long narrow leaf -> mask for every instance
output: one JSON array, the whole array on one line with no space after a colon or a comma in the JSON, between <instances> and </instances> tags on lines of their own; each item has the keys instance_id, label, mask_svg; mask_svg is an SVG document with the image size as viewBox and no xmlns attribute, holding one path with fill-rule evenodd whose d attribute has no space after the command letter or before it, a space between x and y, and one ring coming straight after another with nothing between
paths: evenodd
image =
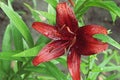
<instances>
[{"instance_id":1,"label":"long narrow leaf","mask_svg":"<svg viewBox=\"0 0 120 80\"><path fill-rule=\"evenodd\" d=\"M95 6L103 8L109 10L107 11L112 11L114 13L118 16L120 17L120 16L119 12L120 14L120 9L116 4L114 1L89 1L89 2L85 4L88 6Z\"/></svg>"},{"instance_id":2,"label":"long narrow leaf","mask_svg":"<svg viewBox=\"0 0 120 80\"><path fill-rule=\"evenodd\" d=\"M34 9L29 5L25 3L23 4L30 10L35 21L41 21L40 17L39 19L39 14L37 13L35 9ZM35 1L36 0L34 0L34 1Z\"/></svg>"},{"instance_id":3,"label":"long narrow leaf","mask_svg":"<svg viewBox=\"0 0 120 80\"><path fill-rule=\"evenodd\" d=\"M51 24L55 24L56 20L55 22L56 18L55 15L48 13L44 11L36 11L37 13L43 16L49 20L47 21Z\"/></svg>"},{"instance_id":4,"label":"long narrow leaf","mask_svg":"<svg viewBox=\"0 0 120 80\"><path fill-rule=\"evenodd\" d=\"M45 0L46 2L50 4L55 8L56 8L57 2L58 4L57 0Z\"/></svg>"},{"instance_id":5,"label":"long narrow leaf","mask_svg":"<svg viewBox=\"0 0 120 80\"><path fill-rule=\"evenodd\" d=\"M66 80L66 78L64 74L52 63L50 62L46 62L48 63L44 63L47 68L47 69L50 73L52 75L58 80Z\"/></svg>"},{"instance_id":6,"label":"long narrow leaf","mask_svg":"<svg viewBox=\"0 0 120 80\"><path fill-rule=\"evenodd\" d=\"M36 66L38 67L28 67L23 70L25 70L35 72L39 73L43 75L47 75L50 76L52 75L48 72L46 67L40 66Z\"/></svg>"},{"instance_id":7,"label":"long narrow leaf","mask_svg":"<svg viewBox=\"0 0 120 80\"><path fill-rule=\"evenodd\" d=\"M106 42L115 47L119 49L120 49L120 44L115 41L115 40L110 37L106 35L101 34L97 34L92 37L99 39L103 42Z\"/></svg>"},{"instance_id":8,"label":"long narrow leaf","mask_svg":"<svg viewBox=\"0 0 120 80\"><path fill-rule=\"evenodd\" d=\"M74 9L75 13L76 13L83 8L84 4L89 0L77 0L77 2L75 4L75 8Z\"/></svg>"},{"instance_id":9,"label":"long narrow leaf","mask_svg":"<svg viewBox=\"0 0 120 80\"><path fill-rule=\"evenodd\" d=\"M12 34L14 41L15 49L17 50L21 50L22 52L23 48L23 39L21 34L15 26L12 26Z\"/></svg>"},{"instance_id":10,"label":"long narrow leaf","mask_svg":"<svg viewBox=\"0 0 120 80\"><path fill-rule=\"evenodd\" d=\"M13 55L13 57L33 57L37 55L40 50L45 44L43 43L44 44L40 44L40 45L26 50L17 54Z\"/></svg>"},{"instance_id":11,"label":"long narrow leaf","mask_svg":"<svg viewBox=\"0 0 120 80\"><path fill-rule=\"evenodd\" d=\"M115 54L113 54L108 57L99 65L98 66L103 68L103 66L104 68L106 64L112 59ZM96 79L100 72L95 72L93 73L88 77L94 80L96 80Z\"/></svg>"},{"instance_id":12,"label":"long narrow leaf","mask_svg":"<svg viewBox=\"0 0 120 80\"><path fill-rule=\"evenodd\" d=\"M29 47L33 47L33 41L30 31L27 26L17 13L11 9L6 5L4 3L0 2L0 6L2 10L3 10L10 20L16 27L22 35L26 41L28 43Z\"/></svg>"},{"instance_id":13,"label":"long narrow leaf","mask_svg":"<svg viewBox=\"0 0 120 80\"><path fill-rule=\"evenodd\" d=\"M11 57L14 55L18 53L20 51L2 51L4 52L0 52L0 60L5 60L9 61L14 60L23 61L23 59L19 58Z\"/></svg>"},{"instance_id":14,"label":"long narrow leaf","mask_svg":"<svg viewBox=\"0 0 120 80\"><path fill-rule=\"evenodd\" d=\"M105 9L111 12L112 13L112 18L114 22L114 19L116 19L116 16L119 16L120 17L120 14L119 14L120 13L120 7L118 7L114 1L102 1L100 0L99 1L97 0L97 1L94 1L94 0L85 0L85 2L82 1L82 3L78 5L78 4L76 4L76 7L75 7L76 9L75 9L76 16L79 19L88 9L91 8L92 6L99 7ZM83 4L82 4L83 3Z\"/></svg>"},{"instance_id":15,"label":"long narrow leaf","mask_svg":"<svg viewBox=\"0 0 120 80\"><path fill-rule=\"evenodd\" d=\"M36 42L35 46L36 45L38 45L42 43L48 44L46 43L50 42L50 39L44 36L45 35L40 35L40 36Z\"/></svg>"},{"instance_id":16,"label":"long narrow leaf","mask_svg":"<svg viewBox=\"0 0 120 80\"><path fill-rule=\"evenodd\" d=\"M11 49L11 24L9 24L6 28L3 39L2 44L2 51L10 51Z\"/></svg>"},{"instance_id":17,"label":"long narrow leaf","mask_svg":"<svg viewBox=\"0 0 120 80\"><path fill-rule=\"evenodd\" d=\"M117 70L120 70L120 66L114 66L112 67L111 65L110 67L106 67L100 68L101 67L97 68L100 69L98 71L101 72L105 72ZM97 70L95 67L92 71L93 72L97 72Z\"/></svg>"},{"instance_id":18,"label":"long narrow leaf","mask_svg":"<svg viewBox=\"0 0 120 80\"><path fill-rule=\"evenodd\" d=\"M2 43L2 51L11 51L11 40L12 42L11 37L11 25L9 24L6 29L4 35ZM10 61L5 60L1 60L1 62L2 66L1 64L2 69L1 72L2 70L8 72L10 68ZM0 55L4 55L2 52Z\"/></svg>"}]
</instances>

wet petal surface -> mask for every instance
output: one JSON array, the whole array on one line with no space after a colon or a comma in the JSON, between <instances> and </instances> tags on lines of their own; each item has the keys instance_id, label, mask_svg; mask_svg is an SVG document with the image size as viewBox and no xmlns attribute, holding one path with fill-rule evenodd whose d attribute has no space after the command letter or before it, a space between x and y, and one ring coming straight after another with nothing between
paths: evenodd
<instances>
[{"instance_id":1,"label":"wet petal surface","mask_svg":"<svg viewBox=\"0 0 120 80\"><path fill-rule=\"evenodd\" d=\"M56 22L57 24L56 25L59 31L63 32L61 33L65 33L69 34L67 27L70 28L68 29L72 31L70 32L75 32L78 28L78 23L74 14L71 8L65 3L61 3L57 5L56 12L57 12L56 15L57 13L56 17L57 15Z\"/></svg>"},{"instance_id":2,"label":"wet petal surface","mask_svg":"<svg viewBox=\"0 0 120 80\"><path fill-rule=\"evenodd\" d=\"M59 34L59 33L54 26L49 25L41 22L34 22L32 25L33 28L42 34L48 37L49 38L53 39L54 40L60 40L61 38L61 34Z\"/></svg>"},{"instance_id":3,"label":"wet petal surface","mask_svg":"<svg viewBox=\"0 0 120 80\"><path fill-rule=\"evenodd\" d=\"M44 62L57 58L60 56L64 54L65 50L67 47L69 43L70 42L63 41L57 40L59 41L55 41L51 42L45 46L33 60L33 64L36 66L41 63Z\"/></svg>"},{"instance_id":4,"label":"wet petal surface","mask_svg":"<svg viewBox=\"0 0 120 80\"><path fill-rule=\"evenodd\" d=\"M86 25L88 26L81 27L78 29L77 34L77 40L75 46L76 49L80 52L82 52L80 54L84 55L88 55L92 54L99 53L107 49L108 48L108 44L106 43L104 43L94 38L93 37L94 34L103 34L107 35L107 29L104 28L104 27L96 25Z\"/></svg>"},{"instance_id":5,"label":"wet petal surface","mask_svg":"<svg viewBox=\"0 0 120 80\"><path fill-rule=\"evenodd\" d=\"M68 55L67 60L68 68L73 80L80 80L80 55L78 55L78 53L74 50L76 49L72 48Z\"/></svg>"}]
</instances>

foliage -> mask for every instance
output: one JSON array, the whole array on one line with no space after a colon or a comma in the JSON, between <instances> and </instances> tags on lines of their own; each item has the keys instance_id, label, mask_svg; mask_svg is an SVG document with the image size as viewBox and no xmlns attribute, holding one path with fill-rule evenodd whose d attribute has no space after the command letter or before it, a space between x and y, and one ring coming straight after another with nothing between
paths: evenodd
<instances>
[{"instance_id":1,"label":"foliage","mask_svg":"<svg viewBox=\"0 0 120 80\"><path fill-rule=\"evenodd\" d=\"M33 42L33 38L31 34L30 30L26 24L22 19L22 18L12 7L12 2L15 0L8 0L8 6L5 2L0 1L0 7L7 16L8 17L10 22L6 28L3 38L2 43L2 50L0 53L0 80L49 80L71 80L70 74L66 72L66 73L61 71L58 67L58 63L66 69L67 68L66 63L66 56L63 56L55 60L53 60L49 62L44 63L36 67L31 64L31 61L34 56L40 51L42 47L50 41L50 40L43 36L40 36L38 40L34 43ZM104 52L101 56L103 61L99 61L100 57L100 55L99 54L90 56L91 57L86 57L82 59L81 68L81 73L83 74L82 79L85 80L96 80L100 77L104 80L116 80L120 78L119 74L120 72L120 55L118 49L120 49L120 44L113 39L109 36L99 34L92 36L104 42L106 42L115 47L115 49L109 49ZM78 20L80 25L84 25L85 24L83 19L84 15L92 6L102 8L110 12L113 22L115 22L116 18L120 16L120 9L114 1L110 0L74 0L75 4L74 11ZM60 1L56 0L45 0L46 3L48 3L48 10L47 12L43 11L40 11L36 10L36 0L33 0L34 6L34 8L30 6L31 5L25 3L24 7L25 6L29 9L31 13L31 17L33 17L35 21L42 21L39 17L39 15L44 17L47 19L47 23L54 25L56 22L55 23L56 16L55 9L58 2ZM112 74L110 73L108 72L112 72Z\"/></svg>"}]
</instances>

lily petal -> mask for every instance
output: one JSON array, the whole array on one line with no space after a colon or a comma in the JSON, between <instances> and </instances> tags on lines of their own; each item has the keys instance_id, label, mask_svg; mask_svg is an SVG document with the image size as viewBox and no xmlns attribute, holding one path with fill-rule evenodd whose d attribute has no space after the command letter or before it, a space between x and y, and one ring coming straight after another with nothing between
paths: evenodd
<instances>
[{"instance_id":1,"label":"lily petal","mask_svg":"<svg viewBox=\"0 0 120 80\"><path fill-rule=\"evenodd\" d=\"M69 71L73 79L74 80L80 80L80 54L79 56L74 48L73 47L68 55L67 60L67 62Z\"/></svg>"},{"instance_id":2,"label":"lily petal","mask_svg":"<svg viewBox=\"0 0 120 80\"><path fill-rule=\"evenodd\" d=\"M54 26L49 25L41 22L34 22L32 25L33 28L42 34L48 37L49 38L53 39L54 40L60 40L62 36L63 35L59 34L59 33Z\"/></svg>"},{"instance_id":3,"label":"lily petal","mask_svg":"<svg viewBox=\"0 0 120 80\"><path fill-rule=\"evenodd\" d=\"M33 60L33 65L37 66L39 64L43 62L44 62L57 58L62 55L63 55L65 51L65 47L66 49L67 47L69 43L69 42L62 41L58 40L59 41L55 41L51 42L45 46Z\"/></svg>"},{"instance_id":4,"label":"lily petal","mask_svg":"<svg viewBox=\"0 0 120 80\"><path fill-rule=\"evenodd\" d=\"M78 52L80 52L79 55L83 55L87 56L95 54L97 54L104 51L108 48L108 44L107 43L101 44L87 43L89 42L84 43L86 42L78 42L76 43L77 45L75 47Z\"/></svg>"},{"instance_id":5,"label":"lily petal","mask_svg":"<svg viewBox=\"0 0 120 80\"><path fill-rule=\"evenodd\" d=\"M57 5L56 12L57 15L55 16L57 16L56 21L57 25L56 23L57 28L61 31L62 29L62 33L68 32L67 28L66 27L70 28L68 29L72 31L70 32L75 32L78 28L78 23L76 18L72 10L67 4L68 3L60 3Z\"/></svg>"},{"instance_id":6,"label":"lily petal","mask_svg":"<svg viewBox=\"0 0 120 80\"><path fill-rule=\"evenodd\" d=\"M103 34L107 35L107 29L102 26L96 25L85 25L87 26L80 27L77 31L77 39L78 37L80 41L81 40L87 42L98 44L102 44L104 43L94 38L93 37L94 34Z\"/></svg>"},{"instance_id":7,"label":"lily petal","mask_svg":"<svg viewBox=\"0 0 120 80\"><path fill-rule=\"evenodd\" d=\"M85 25L87 26L80 27L77 32L77 40L75 46L76 49L80 52L82 52L79 54L86 55L90 55L102 52L108 48L108 44L107 43L103 43L103 42L94 38L93 37L94 34L103 34L107 35L107 29L101 26L97 25Z\"/></svg>"}]
</instances>

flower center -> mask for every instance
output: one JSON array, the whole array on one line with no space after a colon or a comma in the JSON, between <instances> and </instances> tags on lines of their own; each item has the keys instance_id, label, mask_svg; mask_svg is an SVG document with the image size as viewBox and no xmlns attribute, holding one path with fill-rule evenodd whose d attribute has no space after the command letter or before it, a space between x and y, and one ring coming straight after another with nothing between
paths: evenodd
<instances>
[{"instance_id":1,"label":"flower center","mask_svg":"<svg viewBox=\"0 0 120 80\"><path fill-rule=\"evenodd\" d=\"M69 45L70 48L75 44L76 40L76 36L74 36L73 40L71 42L70 47Z\"/></svg>"},{"instance_id":2,"label":"flower center","mask_svg":"<svg viewBox=\"0 0 120 80\"><path fill-rule=\"evenodd\" d=\"M64 28L68 33L69 33L73 35L75 35L75 33L69 28L70 27L65 25L65 23L60 29L61 32Z\"/></svg>"},{"instance_id":3,"label":"flower center","mask_svg":"<svg viewBox=\"0 0 120 80\"><path fill-rule=\"evenodd\" d=\"M69 33L73 34L74 36L74 32L71 31L69 27L66 27Z\"/></svg>"},{"instance_id":4,"label":"flower center","mask_svg":"<svg viewBox=\"0 0 120 80\"><path fill-rule=\"evenodd\" d=\"M71 39L71 43L69 47L70 48L75 44L76 40L76 34L74 32L73 33L69 27L64 25L64 26L70 34L74 35L72 41ZM68 50L69 50L69 49L68 48Z\"/></svg>"},{"instance_id":5,"label":"flower center","mask_svg":"<svg viewBox=\"0 0 120 80\"><path fill-rule=\"evenodd\" d=\"M72 46L75 44L76 40L76 36L75 35L71 42L67 50L65 48L65 52L68 54L70 54L70 52L69 52Z\"/></svg>"},{"instance_id":6,"label":"flower center","mask_svg":"<svg viewBox=\"0 0 120 80\"><path fill-rule=\"evenodd\" d=\"M69 52L71 48L76 42L76 33L73 32L69 27L70 26L66 26L65 23L60 29L61 32L63 29L69 33L70 33L71 36L72 34L72 39L68 41L70 41L70 44L67 50L65 48L65 52L68 53L69 53Z\"/></svg>"}]
</instances>

